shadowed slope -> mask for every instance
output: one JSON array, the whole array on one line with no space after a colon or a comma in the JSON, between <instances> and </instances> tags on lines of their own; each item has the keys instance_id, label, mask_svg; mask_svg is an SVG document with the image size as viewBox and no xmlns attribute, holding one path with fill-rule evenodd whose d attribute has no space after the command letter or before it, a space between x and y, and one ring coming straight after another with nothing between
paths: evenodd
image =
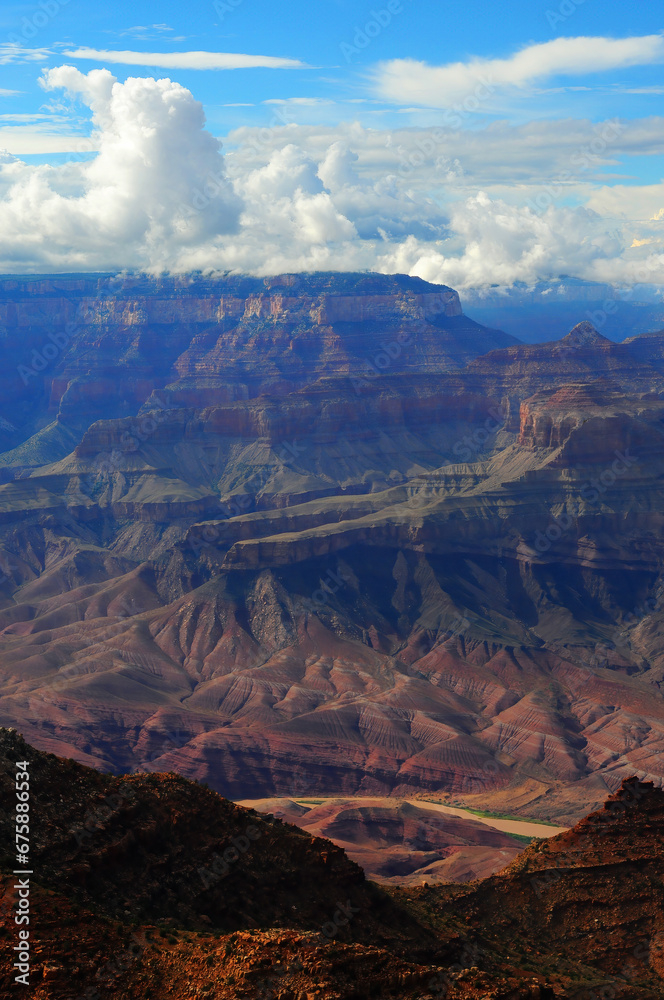
<instances>
[{"instance_id":1,"label":"shadowed slope","mask_svg":"<svg viewBox=\"0 0 664 1000\"><path fill-rule=\"evenodd\" d=\"M101 987L111 999L147 1000L155 996L217 995L221 1000L265 994L285 1000L306 994L334 1000L365 1000L378 996L430 1000L453 993L464 1000L575 1000L611 990L611 995L650 1000L663 995L664 971L661 958L664 792L632 779L600 810L569 831L526 850L502 873L469 885L384 891L364 881L362 871L329 842L229 803L203 788L169 774L116 779L36 751L13 731L0 730L0 780L4 802L12 801L16 761L28 758L31 784L31 994L38 1000L58 1000ZM12 852L5 848L0 859L4 884L0 904L0 934L7 945L15 938ZM12 948L2 947L0 989L10 990ZM0 813L2 844L10 844L11 818Z\"/></svg>"}]
</instances>

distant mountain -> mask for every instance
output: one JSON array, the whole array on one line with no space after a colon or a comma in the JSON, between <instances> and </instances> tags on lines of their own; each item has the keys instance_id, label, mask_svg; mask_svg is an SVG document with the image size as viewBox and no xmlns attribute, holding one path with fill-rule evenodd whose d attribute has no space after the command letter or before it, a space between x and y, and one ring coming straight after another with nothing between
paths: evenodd
<instances>
[{"instance_id":1,"label":"distant mountain","mask_svg":"<svg viewBox=\"0 0 664 1000\"><path fill-rule=\"evenodd\" d=\"M0 277L0 347L5 365L0 375L0 451L8 451L37 434L26 460L46 461L52 446L59 458L70 450L69 429L79 431L96 417L118 417L135 413L153 391L168 392L172 406L218 405L267 393L283 395L323 377L351 374L359 387L387 371L419 373L455 370L488 350L517 342L512 336L486 328L463 315L456 291L402 275L320 273L269 278L184 276L152 278L144 275L116 278L106 275ZM57 418L58 432L44 429Z\"/></svg>"},{"instance_id":2,"label":"distant mountain","mask_svg":"<svg viewBox=\"0 0 664 1000\"><path fill-rule=\"evenodd\" d=\"M541 281L529 286L520 281L509 287L497 287L465 291L462 296L464 307L478 321L503 329L527 343L559 340L561 332L582 320L591 321L608 339L618 342L635 335L664 328L664 289L660 286L643 284L630 287L620 287L578 279L564 275L554 280Z\"/></svg>"}]
</instances>

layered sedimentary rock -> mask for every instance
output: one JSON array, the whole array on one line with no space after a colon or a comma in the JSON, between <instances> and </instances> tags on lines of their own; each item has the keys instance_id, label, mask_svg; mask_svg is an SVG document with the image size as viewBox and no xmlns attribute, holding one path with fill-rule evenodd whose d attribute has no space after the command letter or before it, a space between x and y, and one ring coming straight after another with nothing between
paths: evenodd
<instances>
[{"instance_id":1,"label":"layered sedimentary rock","mask_svg":"<svg viewBox=\"0 0 664 1000\"><path fill-rule=\"evenodd\" d=\"M219 404L269 391L279 395L340 371L367 384L383 372L454 370L491 348L516 342L514 337L485 328L463 315L456 291L406 276L320 274L259 279L234 277L209 279L193 276L166 278L95 276L0 279L0 336L5 364L0 383L5 408L0 410L6 449L20 442L42 426L47 414L81 430L82 415L110 417L134 413L153 391L161 393L168 387L172 403L182 405Z\"/></svg>"},{"instance_id":2,"label":"layered sedimentary rock","mask_svg":"<svg viewBox=\"0 0 664 1000\"><path fill-rule=\"evenodd\" d=\"M54 364L51 374L62 390L29 398L42 423L5 453L0 503L0 719L21 725L35 742L103 768L178 770L236 798L322 794L406 795L441 790L491 808L573 820L631 773L660 782L664 718L661 597L664 451L662 364L655 337L612 345L586 324L554 344L494 346L501 337L460 316L454 292L402 277L321 275L261 282L230 278L212 290L201 278L182 288L148 279L125 292L148 303L127 327L91 323ZM193 337L183 320L168 329L153 325L170 314L151 295L199 323L196 302L223 297L232 325ZM384 369L352 364L417 328L412 359L400 350ZM50 301L59 279L34 295ZM107 385L93 406L87 387ZM285 300L293 328L283 334Z\"/></svg>"}]
</instances>

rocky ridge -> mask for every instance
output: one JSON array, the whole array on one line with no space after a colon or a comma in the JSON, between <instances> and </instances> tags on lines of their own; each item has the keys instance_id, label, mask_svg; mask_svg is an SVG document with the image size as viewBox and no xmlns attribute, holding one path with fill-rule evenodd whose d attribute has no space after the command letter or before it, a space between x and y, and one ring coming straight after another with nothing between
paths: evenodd
<instances>
[{"instance_id":1,"label":"rocky ridge","mask_svg":"<svg viewBox=\"0 0 664 1000\"><path fill-rule=\"evenodd\" d=\"M627 780L605 806L563 834L529 848L499 875L469 885L382 891L328 841L318 840L287 824L249 812L175 775L138 776L130 780L105 776L30 748L15 731L0 730L0 777L4 795L12 795L16 759L29 759L34 808L33 873L31 880L31 993L38 1000L84 995L100 987L110 998L197 995L225 999L265 995L283 1000L314 996L345 1000L382 996L430 1000L451 993L467 1000L579 1000L594 993L648 1000L662 995L664 972L661 963L661 840L664 821L664 792L636 779ZM8 944L15 933L12 857L3 853L0 934ZM2 949L0 988L12 989L11 948ZM233 860L227 852L229 837L236 845ZM197 869L207 876L195 887Z\"/></svg>"}]
</instances>

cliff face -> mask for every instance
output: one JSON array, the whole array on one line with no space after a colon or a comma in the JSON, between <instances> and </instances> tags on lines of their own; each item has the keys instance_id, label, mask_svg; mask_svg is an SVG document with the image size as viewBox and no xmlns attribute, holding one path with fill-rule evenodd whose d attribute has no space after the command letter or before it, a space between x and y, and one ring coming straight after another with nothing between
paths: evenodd
<instances>
[{"instance_id":1,"label":"cliff face","mask_svg":"<svg viewBox=\"0 0 664 1000\"><path fill-rule=\"evenodd\" d=\"M180 293L181 297L163 298L146 293L140 296L133 295L131 287L122 287L113 297L103 288L95 295L76 294L77 289L69 288L71 298L51 294L42 282L25 289L26 297L0 304L0 323L4 329L46 327L51 330L74 322L83 327L141 327L180 324L210 324L231 320L236 322L266 320L285 325L307 322L319 326L343 322L391 322L397 312L404 321L432 320L463 315L458 295L454 290L441 286L441 291L418 293L414 291L386 294L344 295L324 293L318 295L272 292L254 293L246 296L212 294L205 296Z\"/></svg>"},{"instance_id":2,"label":"cliff face","mask_svg":"<svg viewBox=\"0 0 664 1000\"><path fill-rule=\"evenodd\" d=\"M592 382L570 383L559 389L542 390L521 403L518 445L530 450L564 448L563 459L571 458L572 454L587 465L609 458L616 449L629 445L633 436L629 429L640 422L644 430L646 426L659 427L664 415L664 401L647 394L638 399L626 398L615 383L604 378ZM644 433L639 443L640 451L645 447ZM580 454L579 447L585 448L585 454ZM659 438L655 449L659 452Z\"/></svg>"},{"instance_id":3,"label":"cliff face","mask_svg":"<svg viewBox=\"0 0 664 1000\"><path fill-rule=\"evenodd\" d=\"M77 423L83 406L96 416L110 417L134 412L151 393L170 386L182 405L191 405L192 394L204 387L210 403L218 404L268 391L282 394L320 377L341 373L369 380L384 372L454 370L486 350L514 342L508 335L486 329L463 315L456 291L405 276L312 274L307 276L287 275L265 280L246 278L116 278L112 276L52 277L27 281L0 278L0 338L6 363L0 382L3 391L6 447L16 445L49 414L59 413L70 422Z\"/></svg>"},{"instance_id":4,"label":"cliff face","mask_svg":"<svg viewBox=\"0 0 664 1000\"><path fill-rule=\"evenodd\" d=\"M256 279L131 279L110 301L102 281L42 278L34 283L35 309L22 283L0 284L6 314L26 300L35 319L11 350L27 350L39 310L72 296L87 302L80 331L5 410L16 422L0 481L0 720L22 723L33 740L104 768L166 767L205 780L227 795L356 794L382 795L448 791L478 805L572 819L632 773L659 781L664 775L658 747L664 721L662 644L664 427L655 336L643 361L634 344L612 345L586 324L554 344L491 349L501 337L460 315L455 292L401 276L311 275ZM19 429L17 423L27 398L38 418Z\"/></svg>"}]
</instances>

